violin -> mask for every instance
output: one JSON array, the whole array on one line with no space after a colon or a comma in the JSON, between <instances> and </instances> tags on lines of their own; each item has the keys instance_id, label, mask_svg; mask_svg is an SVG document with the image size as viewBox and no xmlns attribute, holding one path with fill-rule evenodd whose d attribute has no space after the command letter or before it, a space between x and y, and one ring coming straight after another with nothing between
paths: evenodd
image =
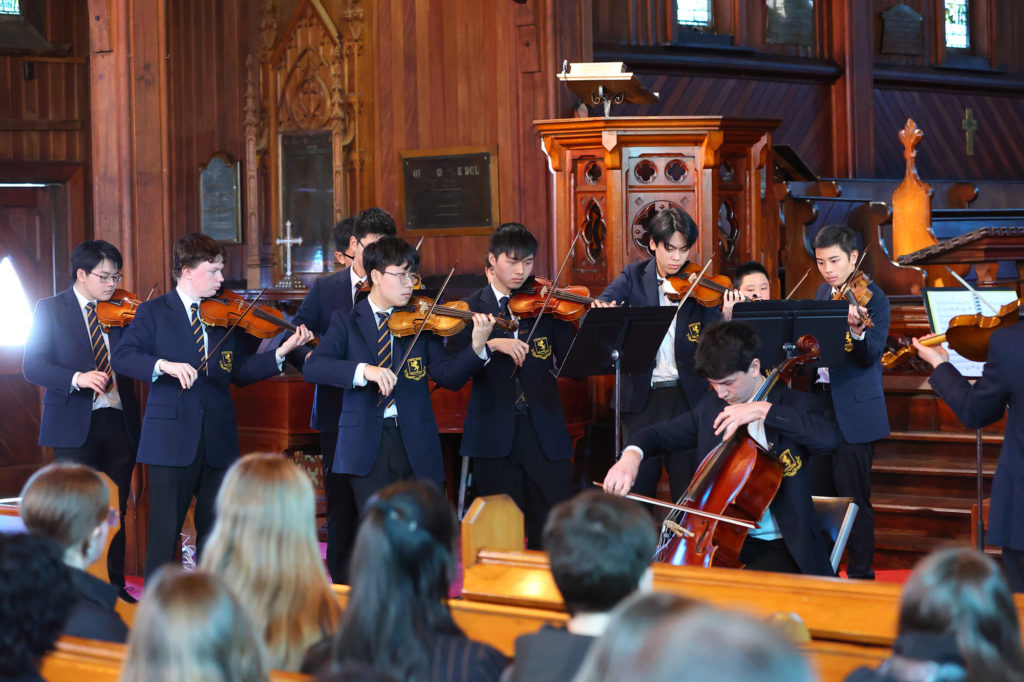
<instances>
[{"instance_id":1,"label":"violin","mask_svg":"<svg viewBox=\"0 0 1024 682\"><path fill-rule=\"evenodd\" d=\"M693 288L690 298L695 300L705 307L715 307L722 304L725 293L733 289L732 279L724 275L705 275L695 282L690 282L690 276L700 274L701 268L694 263L688 263L681 269L679 274L668 276L666 280L676 292L665 294L669 301L678 302ZM745 297L746 302L751 300Z\"/></svg>"},{"instance_id":2,"label":"violin","mask_svg":"<svg viewBox=\"0 0 1024 682\"><path fill-rule=\"evenodd\" d=\"M707 454L695 474L691 483L664 522L655 560L675 565L712 566L742 568L739 553L748 531L764 514L779 488L782 478L783 468L780 462L765 451L749 434L746 428L738 428L734 434ZM764 400L779 381L788 382L796 370L819 357L819 347L814 337L805 335L786 350L799 352L771 372L750 401Z\"/></svg>"},{"instance_id":3,"label":"violin","mask_svg":"<svg viewBox=\"0 0 1024 682\"><path fill-rule=\"evenodd\" d=\"M1017 323L1020 318L1019 312L1022 299L1018 299L1002 306L995 316L984 316L980 314L971 314L959 315L952 318L945 332L918 340L923 346L934 346L948 341L949 347L969 360L983 362L987 360L989 338L994 331ZM886 351L883 355L881 361L883 368L889 370L906 369L918 355L909 340L901 337L896 348Z\"/></svg>"},{"instance_id":4,"label":"violin","mask_svg":"<svg viewBox=\"0 0 1024 682\"><path fill-rule=\"evenodd\" d=\"M871 281L869 277L861 271L857 269L837 291L833 296L833 300L845 300L851 305L861 308L865 307L873 295L869 288ZM873 323L866 311L859 311L860 318L866 327L873 328Z\"/></svg>"},{"instance_id":5,"label":"violin","mask_svg":"<svg viewBox=\"0 0 1024 682\"><path fill-rule=\"evenodd\" d=\"M427 317L434 303L433 299L421 296L414 296L406 306L394 308L388 319L389 330L396 336L401 337L413 335L427 322L423 329L445 337L455 335L464 329L468 320L472 319L475 313L469 310L469 305L464 301L456 301L450 304L434 306L432 313ZM518 330L518 324L514 321L495 315L495 325L506 331L511 332Z\"/></svg>"},{"instance_id":6,"label":"violin","mask_svg":"<svg viewBox=\"0 0 1024 682\"><path fill-rule=\"evenodd\" d=\"M96 317L104 332L108 332L113 327L124 327L131 323L138 307L143 303L132 293L126 290L118 288L114 292L110 299L106 301L98 301L96 305Z\"/></svg>"},{"instance_id":7,"label":"violin","mask_svg":"<svg viewBox=\"0 0 1024 682\"><path fill-rule=\"evenodd\" d=\"M587 308L596 299L589 295L589 288L578 285L561 288L555 287L552 292L553 283L548 279L531 276L524 285L515 291L509 302L509 311L521 318L536 317L542 309L550 291L552 293L546 311L558 319L569 321L576 321L586 312Z\"/></svg>"},{"instance_id":8,"label":"violin","mask_svg":"<svg viewBox=\"0 0 1024 682\"><path fill-rule=\"evenodd\" d=\"M298 327L284 319L283 313L275 308L263 305L254 305L246 313L249 303L236 293L225 289L219 297L207 298L200 303L199 314L203 323L209 326L229 327L237 321L240 329L258 338L265 339L272 338L283 330L296 331ZM314 338L309 344L316 345L319 339Z\"/></svg>"}]
</instances>

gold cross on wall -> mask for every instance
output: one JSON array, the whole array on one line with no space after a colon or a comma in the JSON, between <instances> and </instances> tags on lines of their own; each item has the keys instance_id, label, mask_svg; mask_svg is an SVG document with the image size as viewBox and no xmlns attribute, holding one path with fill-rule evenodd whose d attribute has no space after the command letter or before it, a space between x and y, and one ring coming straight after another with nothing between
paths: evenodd
<instances>
[{"instance_id":1,"label":"gold cross on wall","mask_svg":"<svg viewBox=\"0 0 1024 682\"><path fill-rule=\"evenodd\" d=\"M973 156L974 152L974 134L978 127L977 121L973 116L972 108L966 108L964 118L962 124L962 128L965 132L966 142L966 152L967 156Z\"/></svg>"}]
</instances>

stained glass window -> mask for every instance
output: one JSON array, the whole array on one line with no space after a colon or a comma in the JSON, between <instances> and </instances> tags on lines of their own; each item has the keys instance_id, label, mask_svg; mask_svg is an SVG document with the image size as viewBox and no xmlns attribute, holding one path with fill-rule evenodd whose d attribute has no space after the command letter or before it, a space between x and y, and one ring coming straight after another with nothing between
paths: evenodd
<instances>
[{"instance_id":1,"label":"stained glass window","mask_svg":"<svg viewBox=\"0 0 1024 682\"><path fill-rule=\"evenodd\" d=\"M966 49L970 47L969 26L969 0L945 0L945 39L947 48Z\"/></svg>"},{"instance_id":2,"label":"stained glass window","mask_svg":"<svg viewBox=\"0 0 1024 682\"><path fill-rule=\"evenodd\" d=\"M0 14L20 15L20 0L0 0Z\"/></svg>"},{"instance_id":3,"label":"stained glass window","mask_svg":"<svg viewBox=\"0 0 1024 682\"><path fill-rule=\"evenodd\" d=\"M677 23L685 26L708 27L712 26L712 15L711 0L676 0L677 18Z\"/></svg>"}]
</instances>

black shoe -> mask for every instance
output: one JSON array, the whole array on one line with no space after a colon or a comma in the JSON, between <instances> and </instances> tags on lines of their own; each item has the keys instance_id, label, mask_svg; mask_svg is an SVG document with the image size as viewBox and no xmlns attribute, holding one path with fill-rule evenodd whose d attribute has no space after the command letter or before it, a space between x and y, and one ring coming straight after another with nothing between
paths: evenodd
<instances>
[{"instance_id":1,"label":"black shoe","mask_svg":"<svg viewBox=\"0 0 1024 682\"><path fill-rule=\"evenodd\" d=\"M118 593L118 597L122 600L133 605L139 601L135 597L130 594L126 588L122 587Z\"/></svg>"}]
</instances>

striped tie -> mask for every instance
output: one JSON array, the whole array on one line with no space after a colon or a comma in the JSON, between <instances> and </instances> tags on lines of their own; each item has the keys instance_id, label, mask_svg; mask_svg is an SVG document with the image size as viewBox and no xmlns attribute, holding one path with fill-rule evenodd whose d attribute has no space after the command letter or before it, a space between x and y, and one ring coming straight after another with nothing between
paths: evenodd
<instances>
[{"instance_id":1,"label":"striped tie","mask_svg":"<svg viewBox=\"0 0 1024 682\"><path fill-rule=\"evenodd\" d=\"M203 364L206 360L206 352L205 341L203 331L203 326L198 314L199 307L198 303L191 303L191 325L200 363L198 367L203 367Z\"/></svg>"},{"instance_id":2,"label":"striped tie","mask_svg":"<svg viewBox=\"0 0 1024 682\"><path fill-rule=\"evenodd\" d=\"M391 340L391 334L387 324L388 314L383 312L378 312L378 341L377 348L378 366L383 367L390 367L392 359ZM385 411L395 405L394 391L385 398L382 403Z\"/></svg>"},{"instance_id":3,"label":"striped tie","mask_svg":"<svg viewBox=\"0 0 1024 682\"><path fill-rule=\"evenodd\" d=\"M86 313L91 345L93 350L96 365L96 369L107 374L110 378L113 374L109 358L109 352L97 319L95 302L89 302L86 306ZM110 390L112 379L108 379L104 392L105 393Z\"/></svg>"}]
</instances>

